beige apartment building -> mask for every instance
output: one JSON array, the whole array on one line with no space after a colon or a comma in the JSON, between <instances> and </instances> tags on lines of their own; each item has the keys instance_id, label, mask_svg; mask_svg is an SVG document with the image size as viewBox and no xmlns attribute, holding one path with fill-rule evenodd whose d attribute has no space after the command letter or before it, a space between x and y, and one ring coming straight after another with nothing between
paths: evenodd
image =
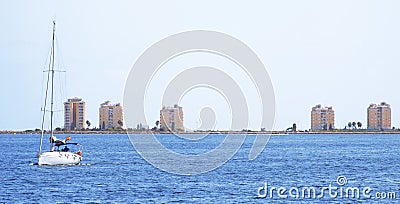
<instances>
[{"instance_id":1,"label":"beige apartment building","mask_svg":"<svg viewBox=\"0 0 400 204\"><path fill-rule=\"evenodd\" d=\"M182 131L184 130L183 119L183 108L177 105L172 106L174 107L166 107L164 106L160 111L160 128L171 131Z\"/></svg>"},{"instance_id":2,"label":"beige apartment building","mask_svg":"<svg viewBox=\"0 0 400 204\"><path fill-rule=\"evenodd\" d=\"M111 102L110 101L106 101L100 105L99 112L99 125L100 129L105 129L118 128L122 128L124 123L123 122L123 108L120 104L120 103L115 104L111 104Z\"/></svg>"},{"instance_id":3,"label":"beige apartment building","mask_svg":"<svg viewBox=\"0 0 400 204\"><path fill-rule=\"evenodd\" d=\"M379 130L387 129L391 129L391 109L390 105L384 102L383 102L379 104L370 104L367 110L367 123L368 129Z\"/></svg>"},{"instance_id":4,"label":"beige apartment building","mask_svg":"<svg viewBox=\"0 0 400 204\"><path fill-rule=\"evenodd\" d=\"M327 130L334 129L334 111L332 107L323 107L320 105L316 105L316 106L312 108L311 115L311 130Z\"/></svg>"},{"instance_id":5,"label":"beige apartment building","mask_svg":"<svg viewBox=\"0 0 400 204\"><path fill-rule=\"evenodd\" d=\"M86 127L86 103L79 98L74 98L68 99L67 102L64 102L64 129L67 130L74 130L85 129Z\"/></svg>"}]
</instances>

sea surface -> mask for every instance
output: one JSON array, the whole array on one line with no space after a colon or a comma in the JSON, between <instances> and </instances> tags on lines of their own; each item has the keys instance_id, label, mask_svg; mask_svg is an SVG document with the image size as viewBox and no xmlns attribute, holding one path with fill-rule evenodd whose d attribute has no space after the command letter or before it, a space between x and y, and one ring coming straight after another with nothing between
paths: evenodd
<instances>
[{"instance_id":1,"label":"sea surface","mask_svg":"<svg viewBox=\"0 0 400 204\"><path fill-rule=\"evenodd\" d=\"M127 135L80 135L72 135L72 142L78 142L84 146L83 160L81 165L73 166L36 166L40 135L0 135L0 153L1 157L0 178L0 203L109 203L167 203L171 202L184 203L266 203L271 202L292 203L350 203L355 202L400 203L400 135L387 134L377 135L293 135L272 136L264 151L254 160L249 160L248 155L255 137L254 135L247 135L244 144L233 158L220 167L207 173L193 176L181 176L162 171L150 164L139 155L133 147ZM211 135L198 142L188 142L173 135L157 135L158 140L164 145L180 153L195 154L208 151L222 142L226 135ZM301 193L302 189L312 187L317 190L316 198L304 196ZM361 195L357 198L344 195L347 188L360 189ZM321 194L321 189L329 186L336 188L337 196L330 196L328 190ZM376 193L387 196L385 198L376 198ZM387 198L390 193L395 193L396 198ZM280 198L277 191L278 187L286 190L281 190ZM363 193L364 189L368 191L364 197ZM44 148L48 149L46 139ZM199 163L194 169L203 164ZM57 136L63 138L65 134Z\"/></svg>"}]
</instances>

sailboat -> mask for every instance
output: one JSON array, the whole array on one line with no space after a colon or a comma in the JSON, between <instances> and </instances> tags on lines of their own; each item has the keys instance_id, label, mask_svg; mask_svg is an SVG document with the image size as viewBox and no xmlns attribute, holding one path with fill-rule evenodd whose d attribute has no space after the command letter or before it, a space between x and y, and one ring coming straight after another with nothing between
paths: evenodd
<instances>
[{"instance_id":1,"label":"sailboat","mask_svg":"<svg viewBox=\"0 0 400 204\"><path fill-rule=\"evenodd\" d=\"M77 143L72 143L68 141L72 138L69 136L62 140L58 139L54 134L53 126L54 104L54 77L55 69L54 71L55 59L55 27L56 23L53 20L53 26L52 43L51 50L49 67L47 71L47 79L45 95L44 105L42 109L43 113L42 118L41 130L40 145L38 155L38 165L75 165L80 163L82 159L82 154L83 150L82 146ZM46 132L44 129L45 123L47 102L49 93L50 95L50 137L49 135L50 151L42 151L43 141L44 136ZM74 145L78 147L76 152L70 152L68 145Z\"/></svg>"}]
</instances>

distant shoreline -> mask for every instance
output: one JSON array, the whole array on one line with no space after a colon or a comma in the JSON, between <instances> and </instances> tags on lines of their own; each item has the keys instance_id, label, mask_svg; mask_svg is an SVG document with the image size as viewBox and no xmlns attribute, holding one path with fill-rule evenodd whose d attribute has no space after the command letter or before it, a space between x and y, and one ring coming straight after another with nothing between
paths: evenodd
<instances>
[{"instance_id":1,"label":"distant shoreline","mask_svg":"<svg viewBox=\"0 0 400 204\"><path fill-rule=\"evenodd\" d=\"M180 134L265 134L276 135L289 134L287 135L294 134L353 134L400 134L399 130L372 131L370 130L353 130L349 131L341 130L337 130L333 131L299 131L295 132L277 131L207 131L185 132L175 132L173 133ZM173 132L162 132L157 131L155 132L150 130L140 131L115 130L114 130L86 130L82 131L54 131L54 134L127 134L129 131L129 134L172 134ZM23 131L1 130L0 134L41 134L41 131L33 131L27 130ZM49 135L49 132L44 133Z\"/></svg>"}]
</instances>

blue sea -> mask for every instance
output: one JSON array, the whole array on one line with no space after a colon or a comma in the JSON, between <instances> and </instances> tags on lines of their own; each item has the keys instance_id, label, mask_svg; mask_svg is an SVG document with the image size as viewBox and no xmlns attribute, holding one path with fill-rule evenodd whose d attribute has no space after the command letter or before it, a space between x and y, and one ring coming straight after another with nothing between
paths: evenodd
<instances>
[{"instance_id":1,"label":"blue sea","mask_svg":"<svg viewBox=\"0 0 400 204\"><path fill-rule=\"evenodd\" d=\"M264 151L254 160L248 160L248 154L256 136L247 134L244 144L233 158L220 167L207 173L191 176L175 175L161 170L151 165L139 155L133 147L127 135L107 135L84 134L80 135L72 135L72 142L78 142L84 146L83 160L80 166L36 166L40 135L0 135L1 174L0 179L0 203L160 203L266 203L270 202L281 203L350 203L354 202L399 203L400 197L400 135L294 135L272 136ZM198 142L186 143L183 139L170 135L157 135L158 141L177 152L190 154L206 151L217 146L224 139L226 135L211 135ZM345 195L348 188L360 190L361 196ZM322 194L322 189L329 186L336 188L332 193L338 194L332 197L326 189ZM316 197L306 191L302 196L302 191L308 188L316 188ZM199 163L192 168L197 168L203 164Z\"/></svg>"}]
</instances>

